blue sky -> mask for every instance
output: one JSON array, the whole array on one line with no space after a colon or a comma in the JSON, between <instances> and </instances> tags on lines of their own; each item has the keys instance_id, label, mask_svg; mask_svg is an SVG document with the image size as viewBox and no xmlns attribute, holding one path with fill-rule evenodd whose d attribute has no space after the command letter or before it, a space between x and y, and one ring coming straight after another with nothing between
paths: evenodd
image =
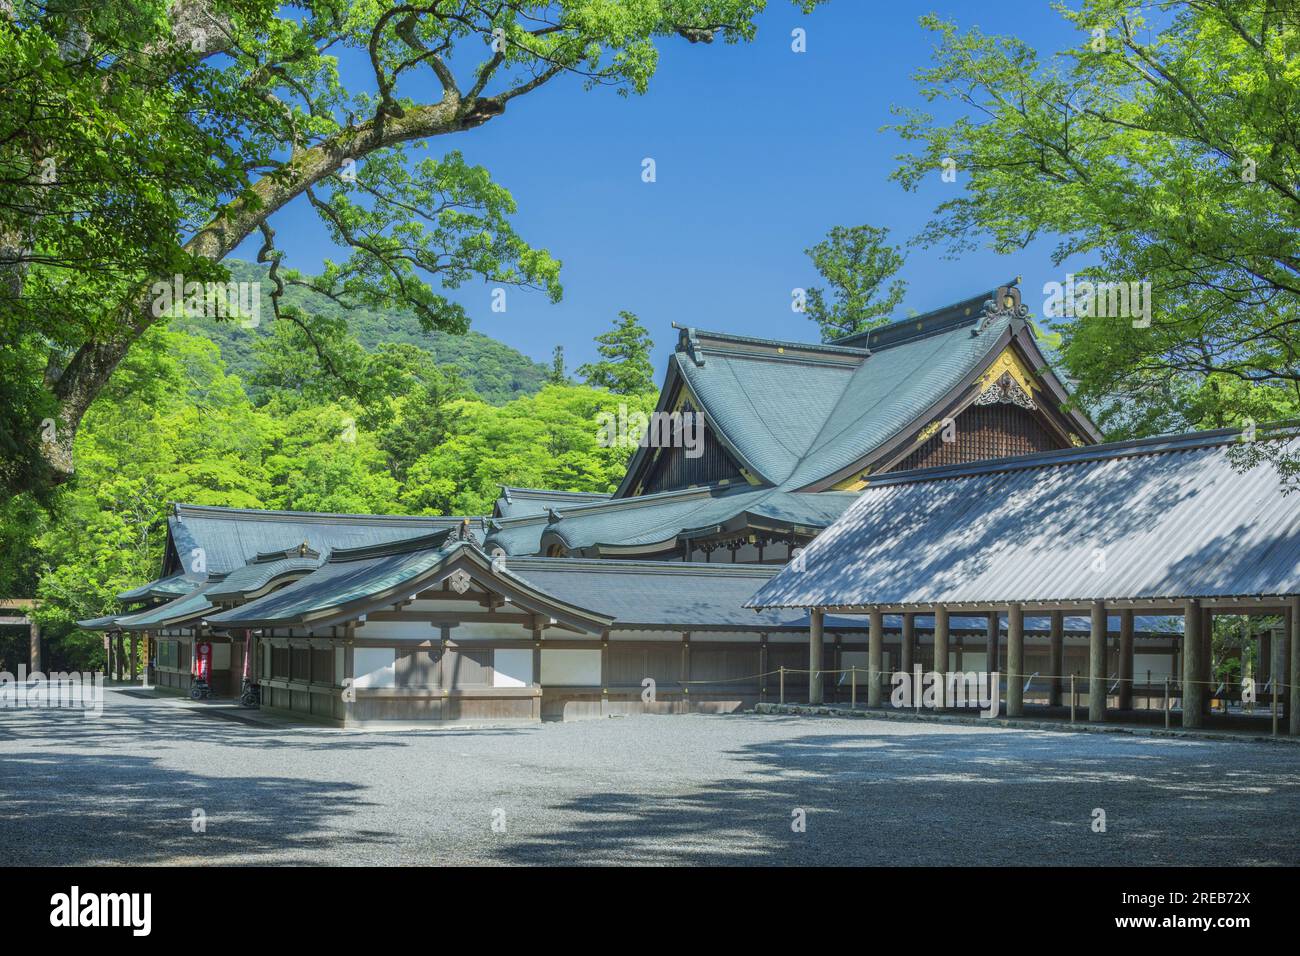
<instances>
[{"instance_id":1,"label":"blue sky","mask_svg":"<svg viewBox=\"0 0 1300 956\"><path fill-rule=\"evenodd\" d=\"M771 0L751 45L662 43L660 68L646 96L621 97L607 89L585 91L579 78L564 78L512 103L507 114L476 130L431 141L430 156L458 149L511 191L519 205L515 226L524 239L563 260L564 300L553 305L542 294L510 289L505 314L490 311L490 288L477 281L451 294L469 308L474 327L546 362L555 344L564 344L570 370L594 356L593 336L608 329L620 308L637 312L656 342L655 363L661 371L676 339L670 322L751 335L817 341L815 325L790 309L791 289L818 283L804 251L835 225L886 225L894 242L910 238L953 184L934 183L913 195L887 180L902 145L892 133L881 133L892 104L922 106L911 74L928 62L933 39L916 20L929 11L990 33L1014 32L1045 54L1081 41L1046 0L995 0L978 4L959 0L833 0L807 17L783 0ZM1061 275L1050 263L1050 239L1012 257L983 251L952 262L935 251L914 249L901 275L910 285L902 310L924 311L968 296L1020 274L1030 309L1039 311L1042 284ZM291 265L312 272L325 257L344 258L300 201L276 217L277 238ZM344 79L359 86L369 83L361 63L344 62ZM641 182L641 163L646 156L656 160L657 183ZM791 52L791 29L807 30L807 53ZM257 242L249 241L236 254L254 259Z\"/></svg>"}]
</instances>

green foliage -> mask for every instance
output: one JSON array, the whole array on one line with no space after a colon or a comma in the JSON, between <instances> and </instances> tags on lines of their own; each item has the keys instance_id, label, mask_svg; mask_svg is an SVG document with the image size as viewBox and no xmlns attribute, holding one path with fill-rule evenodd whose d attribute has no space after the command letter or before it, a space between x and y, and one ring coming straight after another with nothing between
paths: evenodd
<instances>
[{"instance_id":1,"label":"green foliage","mask_svg":"<svg viewBox=\"0 0 1300 956\"><path fill-rule=\"evenodd\" d=\"M488 514L501 484L612 491L622 475L629 450L599 446L596 414L622 401L648 412L654 407L654 394L630 399L582 386L549 387L499 407L482 402L467 389L454 369L442 368L420 347L399 342L368 354L344 334L335 345L359 357L354 369L365 404L328 388L330 379L293 362L293 341L280 329L257 354L256 378L264 383L261 405L223 365L217 345L200 336L155 327L121 364L77 436L78 473L56 492L50 511L25 494L0 502L0 593L38 596L51 658L69 667L96 666L102 654L101 637L76 630L75 621L118 610L113 595L158 575L171 501L227 506L356 513Z\"/></svg>"},{"instance_id":2,"label":"green foliage","mask_svg":"<svg viewBox=\"0 0 1300 956\"><path fill-rule=\"evenodd\" d=\"M647 330L639 321L635 313L621 311L612 331L596 336L597 349L602 361L581 365L577 371L591 387L603 389L621 395L640 395L654 389L654 368L650 356L654 345Z\"/></svg>"},{"instance_id":3,"label":"green foliage","mask_svg":"<svg viewBox=\"0 0 1300 956\"><path fill-rule=\"evenodd\" d=\"M818 325L825 342L887 323L889 315L900 303L906 291L906 283L901 280L888 281L903 267L905 257L898 248L887 244L888 229L861 225L853 227L833 226L825 239L805 251L829 288L830 302L826 290L820 287L810 288L807 293L806 314Z\"/></svg>"},{"instance_id":4,"label":"green foliage","mask_svg":"<svg viewBox=\"0 0 1300 956\"><path fill-rule=\"evenodd\" d=\"M556 345L553 350L552 363L546 378L547 384L556 385L568 384L568 378L566 371L563 345Z\"/></svg>"},{"instance_id":5,"label":"green foliage","mask_svg":"<svg viewBox=\"0 0 1300 956\"><path fill-rule=\"evenodd\" d=\"M336 397L357 391L361 384L362 352L375 353L400 345L418 348L442 371L454 370L475 395L493 404L502 404L519 396L536 392L546 382L547 368L505 344L474 331L459 335L423 329L412 311L359 307L348 309L303 285L287 285L281 302L294 314L294 321L275 322L268 319L272 312L266 266L230 261L231 279L261 284L260 324L247 329L238 322L197 316L176 318L172 326L211 338L219 344L227 369L243 378L254 401L262 404L272 391L293 389L295 384ZM352 348L349 335L360 348Z\"/></svg>"},{"instance_id":6,"label":"green foliage","mask_svg":"<svg viewBox=\"0 0 1300 956\"><path fill-rule=\"evenodd\" d=\"M656 394L624 396L583 386L546 386L542 391L499 408L466 400L454 407L456 425L451 436L431 453L420 458L413 465L401 499L407 511L437 514L488 514L502 484L581 491L613 491L622 478L631 449L601 446L597 417L602 411L616 413L621 402L632 411L653 412Z\"/></svg>"},{"instance_id":7,"label":"green foliage","mask_svg":"<svg viewBox=\"0 0 1300 956\"><path fill-rule=\"evenodd\" d=\"M175 308L157 308L157 283L225 281L224 258L255 233L277 292L303 282L343 306L408 312L422 331L464 332L471 316L444 293L471 280L536 288L554 300L560 295L559 261L512 230L515 204L509 193L453 150L440 158L415 156L431 139L470 131L510 114L511 102L565 76L626 93L645 93L658 66L658 43L681 36L693 42L752 40L765 0L541 0L489 5L460 1L411 6L331 0L285 5L273 0L123 0L101 5L11 0L0 18L0 263L0 344L14 353L5 365L4 408L0 480L8 493L42 489L72 474L76 432L97 395L146 330L175 316ZM305 198L346 256L310 280L283 268L272 219L299 196ZM364 58L373 75L355 89L343 86L339 57ZM277 294L274 311L312 335L307 316ZM59 422L53 441L31 437L48 416ZM795 0L806 11L817 0Z\"/></svg>"},{"instance_id":8,"label":"green foliage","mask_svg":"<svg viewBox=\"0 0 1300 956\"><path fill-rule=\"evenodd\" d=\"M1056 236L1055 263L1082 263L1071 271L1097 281L1151 282L1155 315L1149 327L1134 327L1129 317L1061 316L1062 358L1081 399L1114 437L1211 423L1240 424L1248 414L1293 414L1300 406L1300 264L1294 254L1300 207L1295 185L1300 152L1293 121L1300 109L1300 21L1281 4L1171 2L1150 22L1121 0L1086 0L1079 9L1060 11L1079 31L1079 44L1045 59L1021 40L966 31L930 15L921 21L938 39L932 66L917 72L923 98L958 107L958 118L944 124L925 111L898 109L897 131L917 149L902 158L893 177L909 190L954 166L959 180L919 238L956 255L987 240L998 252L1014 252L1044 234Z\"/></svg>"}]
</instances>

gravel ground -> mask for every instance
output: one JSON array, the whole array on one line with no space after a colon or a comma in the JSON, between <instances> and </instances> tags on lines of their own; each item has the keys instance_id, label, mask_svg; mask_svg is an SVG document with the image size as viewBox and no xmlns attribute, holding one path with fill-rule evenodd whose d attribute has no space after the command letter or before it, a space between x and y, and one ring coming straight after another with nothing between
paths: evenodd
<instances>
[{"instance_id":1,"label":"gravel ground","mask_svg":"<svg viewBox=\"0 0 1300 956\"><path fill-rule=\"evenodd\" d=\"M103 718L90 721L71 711L0 710L0 864L305 863L319 864L560 863L723 864L1160 864L1243 865L1300 863L1300 748L874 721L748 715L655 717L487 729L360 732L320 728L267 729L206 716L171 700L145 700L109 690ZM1105 810L1105 833L1092 830L1095 809ZM206 814L206 831L193 832L194 810Z\"/></svg>"}]
</instances>

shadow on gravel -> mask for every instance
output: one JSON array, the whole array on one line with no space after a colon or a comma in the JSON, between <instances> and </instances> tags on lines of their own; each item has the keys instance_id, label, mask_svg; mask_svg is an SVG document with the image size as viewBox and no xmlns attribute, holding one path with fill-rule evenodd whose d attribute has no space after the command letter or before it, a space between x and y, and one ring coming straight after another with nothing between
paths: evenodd
<instances>
[{"instance_id":1,"label":"shadow on gravel","mask_svg":"<svg viewBox=\"0 0 1300 956\"><path fill-rule=\"evenodd\" d=\"M602 792L580 796L552 808L579 820L573 827L523 837L497 850L501 862L548 864L628 861L653 864L852 865L1294 865L1300 858L1300 834L1290 822L1300 811L1300 761L1270 748L1211 747L1197 742L1098 739L1026 732L867 734L813 735L749 745L728 754L742 765L719 764L730 775L684 794ZM1105 812L1106 832L1094 832L1097 809ZM804 833L791 828L800 818L807 824Z\"/></svg>"},{"instance_id":2,"label":"shadow on gravel","mask_svg":"<svg viewBox=\"0 0 1300 956\"><path fill-rule=\"evenodd\" d=\"M6 781L0 806L0 859L2 865L76 865L129 861L134 864L219 862L225 864L256 864L263 853L274 849L276 862L293 863L293 853L326 850L338 840L329 822L362 806L360 786L280 777L212 777L169 769L153 758L81 753L0 757L0 780ZM206 832L193 832L194 810L201 809L206 817ZM380 839L377 835L349 834L350 844Z\"/></svg>"}]
</instances>

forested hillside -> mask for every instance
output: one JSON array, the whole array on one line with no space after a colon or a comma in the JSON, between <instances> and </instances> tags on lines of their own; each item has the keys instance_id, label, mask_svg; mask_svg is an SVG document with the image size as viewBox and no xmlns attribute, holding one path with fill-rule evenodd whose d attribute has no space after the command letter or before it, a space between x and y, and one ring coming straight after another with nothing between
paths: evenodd
<instances>
[{"instance_id":1,"label":"forested hillside","mask_svg":"<svg viewBox=\"0 0 1300 956\"><path fill-rule=\"evenodd\" d=\"M283 296L283 306L295 307L324 318L345 318L352 333L363 348L372 353L382 345L412 344L426 351L437 365L456 369L467 386L482 400L495 405L538 392L546 380L547 366L534 361L508 345L474 331L461 335L422 329L413 313L397 310L344 309L326 297L303 287L288 285ZM228 261L232 281L259 282L263 291L259 325L246 329L238 321L183 317L173 322L173 328L206 337L217 343L227 370L244 380L250 379L256 366L254 344L269 337L274 327L265 266L236 260ZM250 391L255 400L260 397L254 388Z\"/></svg>"}]
</instances>

